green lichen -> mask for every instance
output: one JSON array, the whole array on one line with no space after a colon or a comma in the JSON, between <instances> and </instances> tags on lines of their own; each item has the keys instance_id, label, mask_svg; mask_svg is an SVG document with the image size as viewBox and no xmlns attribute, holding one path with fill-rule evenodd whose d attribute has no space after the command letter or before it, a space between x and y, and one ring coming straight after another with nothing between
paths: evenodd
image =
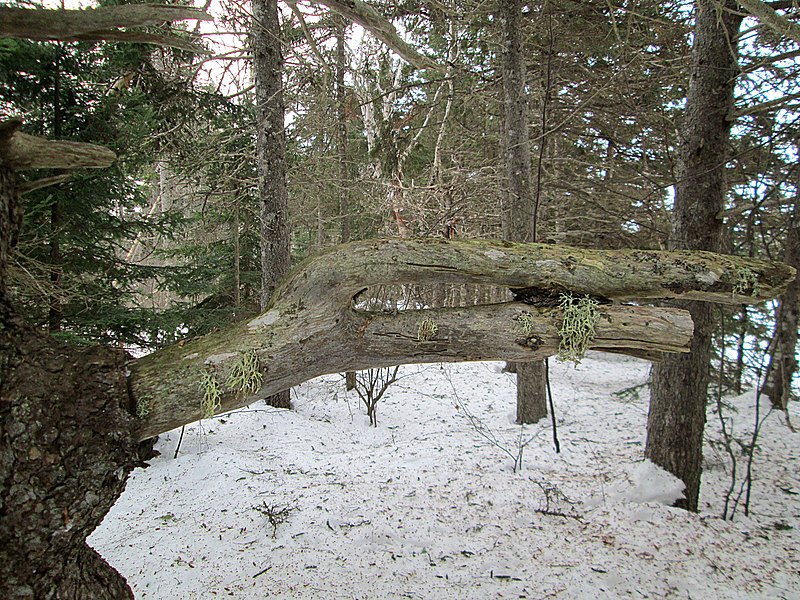
<instances>
[{"instance_id":1,"label":"green lichen","mask_svg":"<svg viewBox=\"0 0 800 600\"><path fill-rule=\"evenodd\" d=\"M141 419L142 419L149 415L151 408L151 398L148 396L141 396L137 398L136 409L136 416Z\"/></svg>"},{"instance_id":2,"label":"green lichen","mask_svg":"<svg viewBox=\"0 0 800 600\"><path fill-rule=\"evenodd\" d=\"M535 324L535 320L532 314L527 312L523 312L516 318L517 322L521 328L524 333L529 336L534 332Z\"/></svg>"},{"instance_id":3,"label":"green lichen","mask_svg":"<svg viewBox=\"0 0 800 600\"><path fill-rule=\"evenodd\" d=\"M201 400L201 412L202 418L209 418L213 416L220 407L220 401L222 394L222 388L213 369L207 368L202 373L200 387L203 392L203 396Z\"/></svg>"},{"instance_id":4,"label":"green lichen","mask_svg":"<svg viewBox=\"0 0 800 600\"><path fill-rule=\"evenodd\" d=\"M572 361L577 365L583 357L591 342L596 336L595 325L599 316L597 309L598 301L588 295L578 299L569 294L562 294L559 307L563 312L563 318L559 334L560 338L559 351L556 357L561 362Z\"/></svg>"},{"instance_id":5,"label":"green lichen","mask_svg":"<svg viewBox=\"0 0 800 600\"><path fill-rule=\"evenodd\" d=\"M436 322L431 319L427 318L421 321L418 327L417 338L419 342L426 342L431 340L436 334L438 330L438 326Z\"/></svg>"},{"instance_id":6,"label":"green lichen","mask_svg":"<svg viewBox=\"0 0 800 600\"><path fill-rule=\"evenodd\" d=\"M758 278L758 274L752 270L746 267L739 268L736 274L737 280L733 287L732 292L733 295L749 295L756 296L759 294L760 288Z\"/></svg>"},{"instance_id":7,"label":"green lichen","mask_svg":"<svg viewBox=\"0 0 800 600\"><path fill-rule=\"evenodd\" d=\"M263 378L260 361L256 351L251 349L245 352L241 353L239 359L232 369L225 382L228 389L247 396L253 394L259 390L261 386Z\"/></svg>"}]
</instances>

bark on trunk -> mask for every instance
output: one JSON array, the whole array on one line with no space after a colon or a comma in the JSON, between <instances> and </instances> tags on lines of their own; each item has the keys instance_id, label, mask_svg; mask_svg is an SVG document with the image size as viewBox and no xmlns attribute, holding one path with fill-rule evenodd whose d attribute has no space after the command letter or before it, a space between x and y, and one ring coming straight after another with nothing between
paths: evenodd
<instances>
[{"instance_id":1,"label":"bark on trunk","mask_svg":"<svg viewBox=\"0 0 800 600\"><path fill-rule=\"evenodd\" d=\"M252 4L253 16L251 39L255 85L257 125L257 148L259 191L261 206L261 264L262 274L261 307L266 306L279 281L286 275L290 266L289 225L288 218L288 197L286 185L286 162L282 76L283 62L281 50L281 33L276 0L254 0ZM273 406L281 408L290 408L289 391L283 391L267 401Z\"/></svg>"},{"instance_id":2,"label":"bark on trunk","mask_svg":"<svg viewBox=\"0 0 800 600\"><path fill-rule=\"evenodd\" d=\"M785 410L792 395L792 382L798 367L796 352L800 303L800 282L796 277L781 297L777 321L777 345L770 364L767 391L775 408ZM797 212L797 204L795 204L788 231L784 258L786 263L796 268L800 267L800 222Z\"/></svg>"},{"instance_id":3,"label":"bark on trunk","mask_svg":"<svg viewBox=\"0 0 800 600\"><path fill-rule=\"evenodd\" d=\"M0 393L0 523L0 597L11 599L133 599L133 595L123 577L85 542L122 493L130 470L141 463L132 434L135 420L128 410L124 352L96 347L78 353L60 346L20 323L6 311L0 343L2 389Z\"/></svg>"},{"instance_id":4,"label":"bark on trunk","mask_svg":"<svg viewBox=\"0 0 800 600\"><path fill-rule=\"evenodd\" d=\"M722 8L710 0L697 0L692 70L681 136L682 140L678 160L676 194L669 248L719 251L724 226L720 218L727 190L724 173L731 125L729 118L733 105L733 91L738 70L736 38L742 17L736 10L736 2L726 1ZM702 465L702 441L705 419L713 323L710 307L695 302L683 305L691 314L696 327L691 354L667 357L654 367L645 456L680 478L686 484L685 497L677 505L692 511L697 511Z\"/></svg>"},{"instance_id":5,"label":"bark on trunk","mask_svg":"<svg viewBox=\"0 0 800 600\"><path fill-rule=\"evenodd\" d=\"M500 14L503 27L503 36L506 47L503 56L503 80L505 115L505 131L507 150L506 166L509 189L506 198L506 205L502 210L505 239L518 242L535 242L535 202L531 186L531 158L528 128L528 106L525 92L526 78L526 68L521 35L521 17L523 4L522 0L503 0L500 4ZM534 423L547 416L546 373L544 361L537 361L524 365L517 365L517 423Z\"/></svg>"},{"instance_id":6,"label":"bark on trunk","mask_svg":"<svg viewBox=\"0 0 800 600\"><path fill-rule=\"evenodd\" d=\"M345 79L346 69L346 35L347 25L343 17L339 17L336 21L335 31L336 40L335 96L337 115L337 156L339 171L339 195L340 242L345 243L350 241L352 233L349 196L350 192L350 174L348 154L348 140Z\"/></svg>"},{"instance_id":7,"label":"bark on trunk","mask_svg":"<svg viewBox=\"0 0 800 600\"><path fill-rule=\"evenodd\" d=\"M141 462L133 433L135 420L129 411L124 352L94 347L77 352L66 349L27 326L14 314L4 290L8 254L20 227L14 175L0 163L0 597L10 599L125 599L134 598L124 579L84 542L121 494L130 470Z\"/></svg>"}]
</instances>

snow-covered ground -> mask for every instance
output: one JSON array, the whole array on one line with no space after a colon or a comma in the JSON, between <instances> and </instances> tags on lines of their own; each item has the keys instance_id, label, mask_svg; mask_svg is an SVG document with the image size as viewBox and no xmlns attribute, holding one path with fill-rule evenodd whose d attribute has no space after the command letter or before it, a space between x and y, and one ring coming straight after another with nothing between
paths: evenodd
<instances>
[{"instance_id":1,"label":"snow-covered ground","mask_svg":"<svg viewBox=\"0 0 800 600\"><path fill-rule=\"evenodd\" d=\"M800 433L792 433L780 412L766 416L755 455L750 516L745 518L741 501L732 522L719 519L730 478L730 464L717 446L708 443L700 515L689 514L662 504L676 489L671 477L642 461L648 395L617 397L613 393L647 381L647 362L595 353L576 368L550 361L561 453L555 454L549 422L521 428L514 424L515 382L497 363L408 366L378 406L378 428L371 428L354 392L345 393L342 379L336 376L314 380L292 391L296 411L280 411L261 405L187 427L177 460L173 458L179 431L162 436L158 446L161 456L133 475L122 498L89 541L130 581L137 598L174 600L212 597L356 599L399 598L444 599L530 598L690 598L695 599L800 598ZM742 440L751 432L755 394L751 392L727 401L726 413ZM720 439L718 417L709 410L708 440ZM521 441L526 441L521 470L512 470ZM793 421L800 425L800 405L792 403ZM744 473L746 460L739 456L738 471Z\"/></svg>"}]
</instances>

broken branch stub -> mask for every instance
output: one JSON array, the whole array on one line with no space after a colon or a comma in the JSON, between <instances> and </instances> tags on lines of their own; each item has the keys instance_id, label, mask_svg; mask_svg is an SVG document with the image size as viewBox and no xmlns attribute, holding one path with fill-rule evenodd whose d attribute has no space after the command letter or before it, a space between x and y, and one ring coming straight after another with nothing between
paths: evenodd
<instances>
[{"instance_id":1,"label":"broken branch stub","mask_svg":"<svg viewBox=\"0 0 800 600\"><path fill-rule=\"evenodd\" d=\"M0 156L5 166L13 170L39 169L43 168L64 169L87 168L107 168L116 160L116 154L109 149L95 144L55 140L49 140L15 131L7 138L0 137Z\"/></svg>"}]
</instances>

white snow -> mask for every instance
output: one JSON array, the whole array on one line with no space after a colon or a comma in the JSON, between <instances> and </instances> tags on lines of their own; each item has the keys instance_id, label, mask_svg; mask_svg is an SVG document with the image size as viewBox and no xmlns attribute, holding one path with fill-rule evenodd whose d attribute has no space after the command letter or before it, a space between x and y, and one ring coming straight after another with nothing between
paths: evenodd
<instances>
[{"instance_id":1,"label":"white snow","mask_svg":"<svg viewBox=\"0 0 800 600\"><path fill-rule=\"evenodd\" d=\"M378 428L371 428L354 392L346 393L338 375L317 379L293 390L294 411L279 411L257 403L248 409L188 427L177 459L173 458L179 431L162 436L150 468L135 471L124 495L89 541L128 579L138 599L261 598L377 599L596 598L800 599L800 433L791 432L780 412L766 416L755 455L750 515L745 518L741 498L733 522L719 519L730 478L716 415L709 413L701 514L689 514L669 506L683 487L672 476L643 460L647 407L646 387L635 398L612 393L647 381L648 364L634 359L590 353L578 368L550 361L561 451L555 454L549 422L521 428L513 423L514 381L497 363L409 366L378 406ZM752 426L755 393L727 400L726 414L744 441ZM792 403L791 417L800 424L799 403ZM521 471L512 469L524 441ZM739 454L738 473L745 473L745 459ZM769 400L762 400L762 418Z\"/></svg>"}]
</instances>

